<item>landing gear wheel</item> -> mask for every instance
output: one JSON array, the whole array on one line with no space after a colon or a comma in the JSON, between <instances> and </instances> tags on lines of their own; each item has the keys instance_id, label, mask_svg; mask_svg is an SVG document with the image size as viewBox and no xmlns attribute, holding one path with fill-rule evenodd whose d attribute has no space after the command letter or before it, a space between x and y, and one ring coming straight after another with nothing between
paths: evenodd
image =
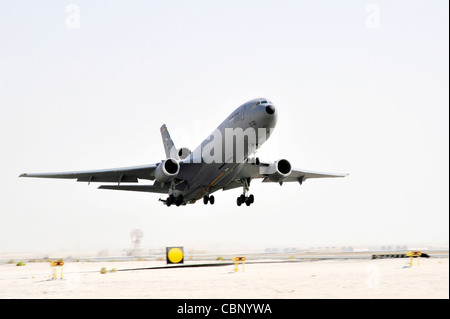
<instances>
[{"instance_id":1,"label":"landing gear wheel","mask_svg":"<svg viewBox=\"0 0 450 319\"><path fill-rule=\"evenodd\" d=\"M214 204L215 200L214 196L212 195L205 195L203 198L203 202L206 206L208 203L208 202L212 205Z\"/></svg>"},{"instance_id":2,"label":"landing gear wheel","mask_svg":"<svg viewBox=\"0 0 450 319\"><path fill-rule=\"evenodd\" d=\"M180 196L176 197L175 202L175 204L177 207L181 205L182 203L183 205L184 199L183 195L178 195Z\"/></svg>"},{"instance_id":3,"label":"landing gear wheel","mask_svg":"<svg viewBox=\"0 0 450 319\"><path fill-rule=\"evenodd\" d=\"M238 206L240 206L245 203L247 207L254 203L254 195L252 195L252 194L247 197L243 194L238 197L237 198L236 202Z\"/></svg>"},{"instance_id":4,"label":"landing gear wheel","mask_svg":"<svg viewBox=\"0 0 450 319\"><path fill-rule=\"evenodd\" d=\"M173 195L169 195L167 199L166 200L166 205L169 207L173 204L175 203L175 197Z\"/></svg>"}]
</instances>

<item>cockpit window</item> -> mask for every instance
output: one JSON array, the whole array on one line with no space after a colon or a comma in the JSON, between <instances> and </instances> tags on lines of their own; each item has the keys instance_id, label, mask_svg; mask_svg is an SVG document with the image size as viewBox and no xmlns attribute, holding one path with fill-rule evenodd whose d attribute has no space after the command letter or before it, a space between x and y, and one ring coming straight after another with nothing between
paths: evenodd
<instances>
[{"instance_id":1,"label":"cockpit window","mask_svg":"<svg viewBox=\"0 0 450 319\"><path fill-rule=\"evenodd\" d=\"M247 106L247 110L252 110L258 106L264 104L264 105L268 104L272 104L272 102L268 100L262 100L258 101L258 99L253 99L255 100L250 101L245 104L243 104Z\"/></svg>"}]
</instances>

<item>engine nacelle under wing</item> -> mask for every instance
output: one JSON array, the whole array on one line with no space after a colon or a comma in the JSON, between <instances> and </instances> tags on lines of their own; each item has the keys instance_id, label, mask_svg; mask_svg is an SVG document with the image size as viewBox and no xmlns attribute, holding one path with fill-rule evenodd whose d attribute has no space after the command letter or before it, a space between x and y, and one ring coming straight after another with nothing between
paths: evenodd
<instances>
[{"instance_id":1,"label":"engine nacelle under wing","mask_svg":"<svg viewBox=\"0 0 450 319\"><path fill-rule=\"evenodd\" d=\"M177 160L176 160L172 158L168 158L160 163L155 170L155 180L162 183L168 182L174 179L178 174L180 169L180 165Z\"/></svg>"},{"instance_id":2,"label":"engine nacelle under wing","mask_svg":"<svg viewBox=\"0 0 450 319\"><path fill-rule=\"evenodd\" d=\"M266 172L267 172L267 177L270 181L275 182L281 182L289 176L292 171L292 168L290 162L284 159L282 159L270 164L270 165Z\"/></svg>"}]
</instances>

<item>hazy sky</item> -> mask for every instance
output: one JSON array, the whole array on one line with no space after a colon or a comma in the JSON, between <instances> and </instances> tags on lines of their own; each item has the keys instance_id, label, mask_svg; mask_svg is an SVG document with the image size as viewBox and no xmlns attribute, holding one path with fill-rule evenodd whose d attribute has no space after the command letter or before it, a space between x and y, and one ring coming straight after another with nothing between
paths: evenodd
<instances>
[{"instance_id":1,"label":"hazy sky","mask_svg":"<svg viewBox=\"0 0 450 319\"><path fill-rule=\"evenodd\" d=\"M1 114L0 252L77 252L124 249L131 247L130 230L143 229L142 248L163 248L168 245L181 245L188 249L210 249L215 248L398 245L420 243L449 245L449 5L448 1L145 1L0 1L0 100ZM253 206L236 207L236 199L242 189L215 193L215 206L200 203L177 208L163 206L157 194L96 190L97 184L78 183L70 180L18 179L19 173L81 170L130 166L156 163L165 157L158 127L166 123L177 146L195 147L239 105L255 97L266 97L275 103L279 111L279 120L273 135L257 154L264 162L287 158L295 168L351 174L345 179L309 180L303 184L263 184L254 180L250 192L256 197Z\"/></svg>"}]
</instances>

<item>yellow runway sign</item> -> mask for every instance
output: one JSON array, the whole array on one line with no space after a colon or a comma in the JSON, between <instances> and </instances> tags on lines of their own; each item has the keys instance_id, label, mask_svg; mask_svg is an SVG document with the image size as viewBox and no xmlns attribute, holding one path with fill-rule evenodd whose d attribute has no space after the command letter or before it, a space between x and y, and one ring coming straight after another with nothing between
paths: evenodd
<instances>
[{"instance_id":1,"label":"yellow runway sign","mask_svg":"<svg viewBox=\"0 0 450 319\"><path fill-rule=\"evenodd\" d=\"M418 266L420 266L420 257L422 256L422 252L420 251L411 251L406 254L407 257L410 257L410 265L412 268L413 264L413 258L416 257L417 257L418 261Z\"/></svg>"},{"instance_id":2,"label":"yellow runway sign","mask_svg":"<svg viewBox=\"0 0 450 319\"><path fill-rule=\"evenodd\" d=\"M55 280L57 279L57 269L60 268L60 279L63 279L63 270L62 266L64 265L64 261L63 260L60 260L56 261L52 261L50 265L52 268L52 279Z\"/></svg>"},{"instance_id":3,"label":"yellow runway sign","mask_svg":"<svg viewBox=\"0 0 450 319\"><path fill-rule=\"evenodd\" d=\"M167 264L173 264L184 263L184 258L183 247L167 247L166 250L166 256Z\"/></svg>"},{"instance_id":4,"label":"yellow runway sign","mask_svg":"<svg viewBox=\"0 0 450 319\"><path fill-rule=\"evenodd\" d=\"M242 270L244 273L245 269L245 263L246 257L233 257L232 261L235 263L235 272L239 271L238 270L238 266L239 262L242 262L243 268Z\"/></svg>"}]
</instances>

